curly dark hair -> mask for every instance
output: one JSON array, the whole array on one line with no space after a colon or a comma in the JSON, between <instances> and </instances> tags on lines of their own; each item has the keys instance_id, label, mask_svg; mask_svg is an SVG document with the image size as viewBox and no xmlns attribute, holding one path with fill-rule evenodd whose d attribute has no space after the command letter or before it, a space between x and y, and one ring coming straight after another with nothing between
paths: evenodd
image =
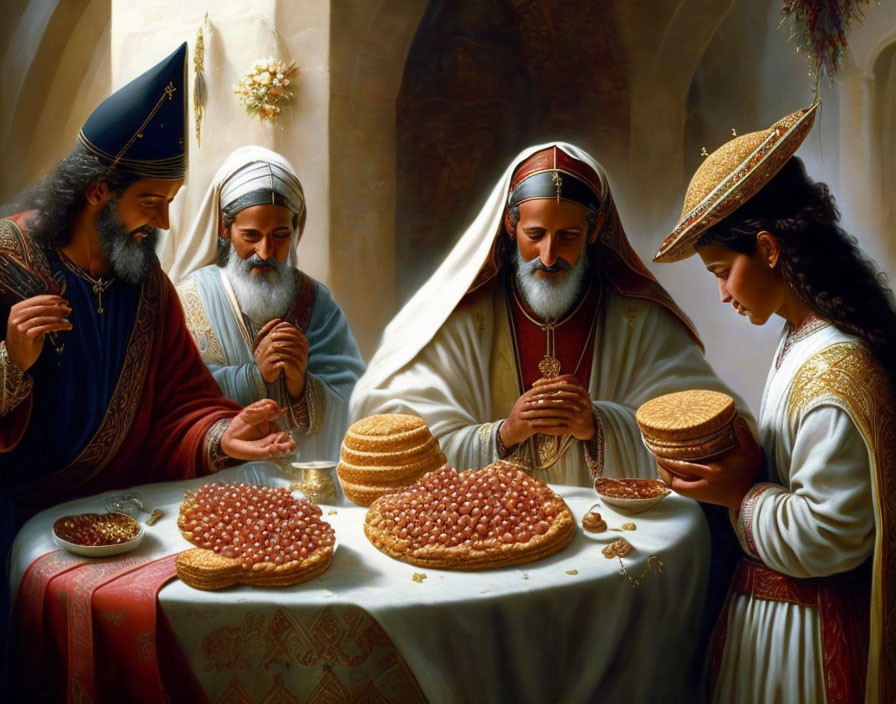
<instances>
[{"instance_id":1,"label":"curly dark hair","mask_svg":"<svg viewBox=\"0 0 896 704\"><path fill-rule=\"evenodd\" d=\"M59 161L53 170L40 183L25 190L13 201L3 206L1 215L6 216L25 211L31 211L27 222L30 234L34 240L47 247L54 247L66 244L70 238L70 222L85 203L84 190L94 182L105 182L116 197L120 196L127 187L140 180L140 176L105 165L78 145L70 154Z\"/></svg>"},{"instance_id":2,"label":"curly dark hair","mask_svg":"<svg viewBox=\"0 0 896 704\"><path fill-rule=\"evenodd\" d=\"M762 189L733 213L706 231L696 243L696 247L716 244L744 254L752 254L757 248L757 234L763 230L772 234L781 245L780 268L795 294L819 317L829 322L845 333L856 336L865 342L889 376L891 387L896 385L896 313L893 294L887 283L887 278L859 248L855 237L848 234L839 226L840 215L828 186L810 179L800 158L793 157Z\"/></svg>"}]
</instances>

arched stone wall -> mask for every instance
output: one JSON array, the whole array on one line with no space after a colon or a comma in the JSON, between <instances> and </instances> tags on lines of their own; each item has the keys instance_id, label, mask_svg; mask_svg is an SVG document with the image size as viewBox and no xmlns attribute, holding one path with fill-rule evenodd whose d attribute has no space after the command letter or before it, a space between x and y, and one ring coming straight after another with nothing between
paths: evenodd
<instances>
[{"instance_id":1,"label":"arched stone wall","mask_svg":"<svg viewBox=\"0 0 896 704\"><path fill-rule=\"evenodd\" d=\"M576 143L593 152L610 170L624 163L629 139L630 108L626 48L622 43L614 3L584 4L570 0L547 4L533 1L431 0L418 29L404 69L397 111L397 278L401 298L408 298L444 258L459 233L463 231L508 161L525 146L559 138Z\"/></svg>"},{"instance_id":2,"label":"arched stone wall","mask_svg":"<svg viewBox=\"0 0 896 704\"><path fill-rule=\"evenodd\" d=\"M678 0L674 2L632 2L617 0L616 4L623 30L623 35L631 61L631 135L627 155L628 169L618 176L627 182L615 189L630 237L637 251L649 262L658 243L656 229L660 225L669 203L679 199L679 185L684 173L683 136L687 119L687 99L695 73L708 47L736 4L734 0Z\"/></svg>"},{"instance_id":3,"label":"arched stone wall","mask_svg":"<svg viewBox=\"0 0 896 704\"><path fill-rule=\"evenodd\" d=\"M357 2L353 0L333 0L331 7L330 96L330 210L332 253L330 280L349 319L363 354L369 358L377 346L383 328L397 310L395 263L396 119L395 107L408 50L426 4L425 0Z\"/></svg>"},{"instance_id":4,"label":"arched stone wall","mask_svg":"<svg viewBox=\"0 0 896 704\"><path fill-rule=\"evenodd\" d=\"M878 147L874 152L873 177L877 186L876 200L879 205L881 229L885 233L896 233L896 162L896 40L881 50L877 56L873 67L874 89L872 139Z\"/></svg>"},{"instance_id":5,"label":"arched stone wall","mask_svg":"<svg viewBox=\"0 0 896 704\"><path fill-rule=\"evenodd\" d=\"M20 2L4 10L4 50L2 56L2 84L3 106L0 112L0 151L4 168L0 170L0 201L10 199L24 187L34 182L74 146L77 131L94 106L108 94L111 81L109 41L110 23L110 0L74 0L70 2L55 0L38 0L34 2Z\"/></svg>"},{"instance_id":6,"label":"arched stone wall","mask_svg":"<svg viewBox=\"0 0 896 704\"><path fill-rule=\"evenodd\" d=\"M637 249L644 255L654 247L651 229L665 212L665 203L676 197L683 170L682 138L686 117L686 99L696 65L735 1L681 0L677 2L612 2L584 5L572 2L542 3L523 0L492 0L486 2L431 0L415 37L404 73L398 111L398 183L397 247L399 296L406 299L443 257L509 159L526 145L557 138L573 141L591 152L607 169L627 228Z\"/></svg>"},{"instance_id":7,"label":"arched stone wall","mask_svg":"<svg viewBox=\"0 0 896 704\"><path fill-rule=\"evenodd\" d=\"M893 183L881 182L881 159L896 157L880 154L880 130L890 130L892 146L896 123L884 124L878 120L882 106L894 100L893 96L880 95L879 91L884 87L875 81L875 69L881 56L896 40L896 3L881 3L865 9L863 22L850 32L848 51L843 60L842 75L839 81L838 103L841 129L837 137L839 141L841 196L846 213L854 226L861 243L885 271L896 273L896 241L893 236L892 221L888 221L886 204L894 200ZM888 90L894 90L894 85L890 80Z\"/></svg>"}]
</instances>

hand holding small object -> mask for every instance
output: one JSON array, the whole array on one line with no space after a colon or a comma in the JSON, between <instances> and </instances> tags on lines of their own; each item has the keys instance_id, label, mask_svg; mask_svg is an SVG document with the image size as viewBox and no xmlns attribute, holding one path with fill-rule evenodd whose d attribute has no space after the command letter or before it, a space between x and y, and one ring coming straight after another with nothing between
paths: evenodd
<instances>
[{"instance_id":1,"label":"hand holding small object","mask_svg":"<svg viewBox=\"0 0 896 704\"><path fill-rule=\"evenodd\" d=\"M221 438L221 449L230 457L243 460L256 460L276 458L295 451L295 443L288 433L280 431L275 421L285 413L287 409L278 407L277 403L270 399L262 399L244 408L232 420Z\"/></svg>"},{"instance_id":2,"label":"hand holding small object","mask_svg":"<svg viewBox=\"0 0 896 704\"><path fill-rule=\"evenodd\" d=\"M25 372L36 362L41 353L46 335L61 331L72 330L72 325L67 317L72 310L67 300L55 294L43 294L20 301L11 307L8 321L5 341L9 358L21 372Z\"/></svg>"}]
</instances>

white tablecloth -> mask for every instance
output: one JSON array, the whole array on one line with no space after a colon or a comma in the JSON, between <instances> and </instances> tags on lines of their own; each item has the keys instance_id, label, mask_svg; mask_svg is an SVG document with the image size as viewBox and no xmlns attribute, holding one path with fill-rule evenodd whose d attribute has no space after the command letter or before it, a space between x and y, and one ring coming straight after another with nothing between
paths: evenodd
<instances>
[{"instance_id":1,"label":"white tablecloth","mask_svg":"<svg viewBox=\"0 0 896 704\"><path fill-rule=\"evenodd\" d=\"M322 507L336 532L337 547L332 567L320 577L295 587L279 589L234 587L218 592L201 592L176 580L163 588L158 598L192 667L212 701L219 701L238 673L241 685L252 689L253 669L264 668L258 678L275 676L287 691L307 691L307 684L290 683L290 658L302 658L300 642L271 651L270 642L333 637L333 629L346 629L346 623L315 623L312 629L297 626L315 615L359 607L373 616L391 638L431 704L443 702L691 702L699 698L690 671L705 595L709 542L702 513L696 503L673 494L647 512L628 517L603 504L598 508L612 530L598 535L578 531L571 545L559 554L533 564L473 573L419 568L396 561L375 550L362 533L365 510L350 504ZM148 507L163 507L166 514L147 534L137 554L164 556L190 547L177 531L176 514L184 489L204 483L207 479L141 486ZM64 514L102 510L102 496L71 501L37 515L23 527L12 550L12 590L31 561L56 547L51 536L51 521ZM269 484L286 483L273 470L257 464L228 470L215 480L249 480ZM592 489L555 486L578 520L598 500ZM605 559L600 550L617 537L625 537L635 548L623 561L629 576L622 573L619 559ZM646 570L653 554L662 562L663 572ZM637 525L635 531L612 531L628 521Z\"/></svg>"}]
</instances>

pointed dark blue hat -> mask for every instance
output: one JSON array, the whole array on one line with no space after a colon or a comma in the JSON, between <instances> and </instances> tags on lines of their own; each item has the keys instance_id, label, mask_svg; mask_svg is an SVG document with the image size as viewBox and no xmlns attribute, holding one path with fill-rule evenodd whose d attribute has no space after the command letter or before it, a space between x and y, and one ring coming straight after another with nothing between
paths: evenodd
<instances>
[{"instance_id":1,"label":"pointed dark blue hat","mask_svg":"<svg viewBox=\"0 0 896 704\"><path fill-rule=\"evenodd\" d=\"M171 55L108 97L92 113L79 132L79 140L85 149L105 164L136 174L143 178L178 179L185 175L187 162L185 128L187 103L185 62L187 46L185 42Z\"/></svg>"}]
</instances>

